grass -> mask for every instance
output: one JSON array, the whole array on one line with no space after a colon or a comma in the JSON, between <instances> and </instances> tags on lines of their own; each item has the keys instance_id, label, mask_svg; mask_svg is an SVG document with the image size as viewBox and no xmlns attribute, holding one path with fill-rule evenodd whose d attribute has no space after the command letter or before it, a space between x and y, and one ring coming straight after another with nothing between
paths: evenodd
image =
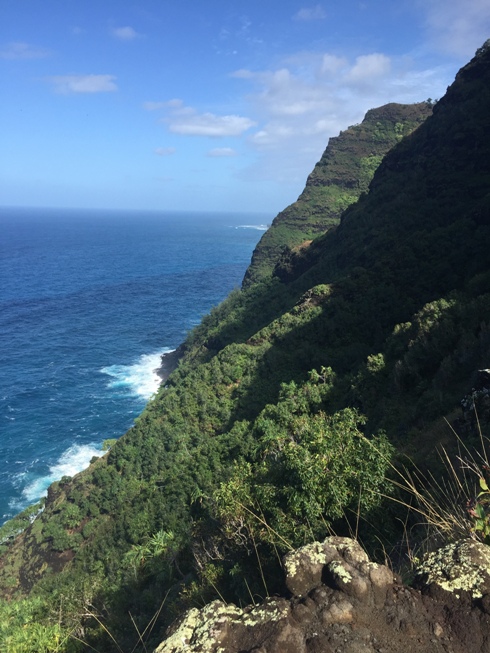
<instances>
[{"instance_id":1,"label":"grass","mask_svg":"<svg viewBox=\"0 0 490 653\"><path fill-rule=\"evenodd\" d=\"M82 617L93 619L114 645L118 653L135 653L139 650L145 653L149 651L147 644L150 637L168 597L168 591L157 610L144 629L141 632L130 612L129 618L137 635L137 641L131 649L123 649L118 642L113 634L96 613L95 610L88 610ZM97 653L102 653L98 649L92 646L85 641L73 634L72 638L82 644L88 649Z\"/></svg>"},{"instance_id":2,"label":"grass","mask_svg":"<svg viewBox=\"0 0 490 653\"><path fill-rule=\"evenodd\" d=\"M424 554L447 544L467 539L490 544L490 468L488 450L489 439L484 436L475 407L475 419L479 440L479 448L469 448L446 419L446 423L456 441L456 452L451 456L443 446L439 453L443 472L439 477L430 472L424 474L418 467L411 465L400 469L391 464L392 474L391 482L394 489L393 495L386 497L407 511L403 526L405 540L397 545L403 552L403 557L399 553L391 553L390 558L398 560L398 566L401 573L410 576Z\"/></svg>"}]
</instances>

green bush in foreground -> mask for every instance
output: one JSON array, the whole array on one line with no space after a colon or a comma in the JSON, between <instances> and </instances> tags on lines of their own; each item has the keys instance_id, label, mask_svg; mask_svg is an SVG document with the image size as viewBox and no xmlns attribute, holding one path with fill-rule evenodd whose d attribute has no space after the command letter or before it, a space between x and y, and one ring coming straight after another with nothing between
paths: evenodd
<instances>
[{"instance_id":1,"label":"green bush in foreground","mask_svg":"<svg viewBox=\"0 0 490 653\"><path fill-rule=\"evenodd\" d=\"M257 444L255 463L244 462L236 464L231 479L221 484L214 497L217 514L229 536L234 537L239 526L256 542L266 541L283 549L286 542L295 547L313 538L325 536L332 522L343 517L348 510L365 512L377 506L385 486L385 476L393 450L384 433L368 439L361 431L366 419L353 409L344 409L330 416L318 408L329 388L327 383L318 384L316 379L299 386L294 382L283 384L279 403L266 406L255 422L254 433Z\"/></svg>"}]
</instances>

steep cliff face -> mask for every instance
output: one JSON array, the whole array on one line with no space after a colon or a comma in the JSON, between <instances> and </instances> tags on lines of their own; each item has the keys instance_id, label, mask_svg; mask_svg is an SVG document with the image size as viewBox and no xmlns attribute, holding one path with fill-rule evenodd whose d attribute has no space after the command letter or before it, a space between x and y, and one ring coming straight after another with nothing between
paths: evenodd
<instances>
[{"instance_id":1,"label":"steep cliff face","mask_svg":"<svg viewBox=\"0 0 490 653\"><path fill-rule=\"evenodd\" d=\"M304 275L301 285L307 287L317 280L335 279L356 268L396 286L404 295L405 308L410 308L408 299L428 301L463 285L474 275L487 270L488 260L482 244L488 237L489 203L489 141L490 117L486 108L490 102L489 48L484 46L476 58L461 70L447 93L434 108L433 113L415 133L405 139L384 158L372 181L369 194L344 212L340 225L297 254L295 259L284 268L276 271L279 277L290 282Z\"/></svg>"},{"instance_id":2,"label":"steep cliff face","mask_svg":"<svg viewBox=\"0 0 490 653\"><path fill-rule=\"evenodd\" d=\"M395 448L430 464L437 444L451 431L440 423L445 415L457 429L458 402L469 391L473 371L490 365L490 47L485 46L461 72L429 118L389 152L376 172L368 193L343 213L339 226L329 229L265 279L231 295L187 339L179 366L131 429L109 452L78 476L53 485L44 510L24 532L4 544L0 564L0 585L5 596L33 593L42 603L36 614L40 621L76 629L96 650L111 650L105 629L87 615L94 609L128 651L134 647L126 616L130 611L140 632L163 603L153 635L186 607L221 595L228 601L246 604L253 597L277 591L283 582L277 555L312 538L323 539L329 527L344 535L350 529L343 516L362 511L360 527L367 542L396 537L400 516L380 500L388 491L384 475ZM341 177L326 162L325 174L332 184ZM465 436L469 446L473 435L470 424ZM317 188L310 179L307 193Z\"/></svg>"},{"instance_id":3,"label":"steep cliff face","mask_svg":"<svg viewBox=\"0 0 490 653\"><path fill-rule=\"evenodd\" d=\"M296 201L276 216L271 226L261 239L253 254L252 261L243 281L245 286L270 275L285 249L293 249L314 238L339 222L342 212L368 190L369 184L384 155L405 136L418 127L432 113L432 104L425 102L407 105L393 103L368 111L361 124L349 127L338 136L330 139L326 150L308 178L304 190Z\"/></svg>"}]
</instances>

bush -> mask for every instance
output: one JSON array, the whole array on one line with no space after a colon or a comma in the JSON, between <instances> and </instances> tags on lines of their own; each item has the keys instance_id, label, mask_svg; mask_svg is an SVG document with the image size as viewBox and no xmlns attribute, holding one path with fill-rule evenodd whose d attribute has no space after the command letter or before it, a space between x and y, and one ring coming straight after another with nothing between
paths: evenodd
<instances>
[{"instance_id":1,"label":"bush","mask_svg":"<svg viewBox=\"0 0 490 653\"><path fill-rule=\"evenodd\" d=\"M361 431L366 419L353 409L345 409L332 415L315 410L328 386L308 382L299 387L294 383L283 385L280 402L265 408L255 422L255 435L258 441L255 463L245 462L237 464L230 479L222 484L214 496L215 510L229 536L235 537L239 525L246 525L246 529L255 541L272 541L282 547L287 542L294 546L300 545L305 539L324 536L330 524L344 515L347 510L367 512L379 503L381 491L386 488L385 474L389 466L393 449L383 433L369 439Z\"/></svg>"}]
</instances>

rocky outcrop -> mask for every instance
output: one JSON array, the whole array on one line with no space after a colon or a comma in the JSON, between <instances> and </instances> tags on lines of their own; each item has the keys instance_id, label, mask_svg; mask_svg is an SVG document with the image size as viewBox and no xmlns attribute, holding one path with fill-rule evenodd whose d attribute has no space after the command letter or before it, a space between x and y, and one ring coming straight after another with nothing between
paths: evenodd
<instances>
[{"instance_id":1,"label":"rocky outcrop","mask_svg":"<svg viewBox=\"0 0 490 653\"><path fill-rule=\"evenodd\" d=\"M388 567L371 562L357 542L348 538L330 537L323 542L315 542L287 555L284 560L287 586L292 596L268 598L263 604L242 609L216 600L201 610L193 609L171 628L165 640L154 653L442 653L487 653L490 649L490 556L485 545L474 542L466 542L448 547L428 557L417 575L418 589L403 586Z\"/></svg>"}]
</instances>

